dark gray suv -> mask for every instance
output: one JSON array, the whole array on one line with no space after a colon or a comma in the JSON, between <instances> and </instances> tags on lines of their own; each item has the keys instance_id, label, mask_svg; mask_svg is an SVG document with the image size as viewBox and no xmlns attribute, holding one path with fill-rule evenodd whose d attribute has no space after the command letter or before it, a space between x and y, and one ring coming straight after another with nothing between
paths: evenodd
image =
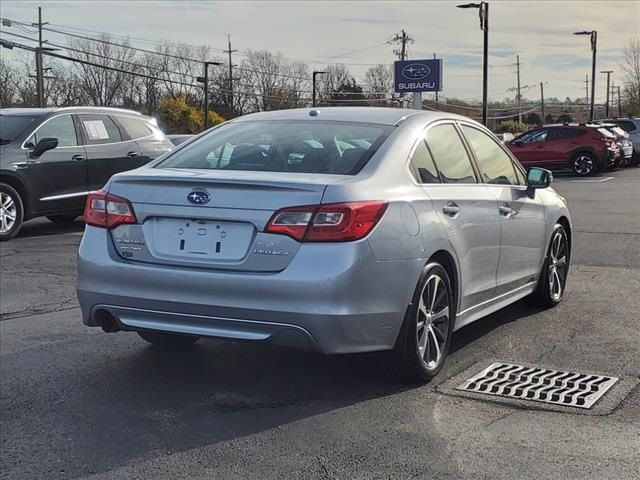
<instances>
[{"instance_id":1,"label":"dark gray suv","mask_svg":"<svg viewBox=\"0 0 640 480\"><path fill-rule=\"evenodd\" d=\"M145 164L171 149L172 144L158 127L154 119L129 110L97 107L71 107L61 108L32 109L26 108L0 109L0 241L8 240L16 236L24 221L36 217L45 216L55 222L70 222L82 213L87 193L101 188L113 174L133 169Z\"/></svg>"}]
</instances>

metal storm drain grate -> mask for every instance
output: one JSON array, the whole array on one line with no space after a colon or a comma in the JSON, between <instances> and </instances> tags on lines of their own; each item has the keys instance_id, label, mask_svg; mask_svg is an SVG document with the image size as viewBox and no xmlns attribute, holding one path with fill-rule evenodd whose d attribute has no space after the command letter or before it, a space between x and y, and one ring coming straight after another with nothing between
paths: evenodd
<instances>
[{"instance_id":1,"label":"metal storm drain grate","mask_svg":"<svg viewBox=\"0 0 640 480\"><path fill-rule=\"evenodd\" d=\"M456 389L472 392L554 404L589 409L617 382L618 378L599 375L578 373L504 363L494 363L462 384Z\"/></svg>"}]
</instances>

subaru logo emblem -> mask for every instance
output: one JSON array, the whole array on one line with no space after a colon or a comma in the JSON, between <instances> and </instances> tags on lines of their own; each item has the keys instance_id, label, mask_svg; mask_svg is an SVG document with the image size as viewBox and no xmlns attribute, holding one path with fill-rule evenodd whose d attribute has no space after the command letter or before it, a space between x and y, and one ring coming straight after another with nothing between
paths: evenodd
<instances>
[{"instance_id":1,"label":"subaru logo emblem","mask_svg":"<svg viewBox=\"0 0 640 480\"><path fill-rule=\"evenodd\" d=\"M402 68L402 74L405 78L413 80L418 80L427 77L431 72L430 68L424 64L416 63L412 63Z\"/></svg>"},{"instance_id":2,"label":"subaru logo emblem","mask_svg":"<svg viewBox=\"0 0 640 480\"><path fill-rule=\"evenodd\" d=\"M207 192L200 190L194 190L187 195L187 200L192 203L197 205L201 205L205 204L209 202L211 198Z\"/></svg>"}]
</instances>

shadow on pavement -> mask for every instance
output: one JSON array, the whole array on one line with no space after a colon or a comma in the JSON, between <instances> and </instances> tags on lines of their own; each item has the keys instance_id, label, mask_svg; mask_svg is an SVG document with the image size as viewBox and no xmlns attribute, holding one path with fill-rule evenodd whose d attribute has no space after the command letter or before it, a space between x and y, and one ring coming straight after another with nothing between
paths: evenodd
<instances>
[{"instance_id":1,"label":"shadow on pavement","mask_svg":"<svg viewBox=\"0 0 640 480\"><path fill-rule=\"evenodd\" d=\"M55 223L45 219L35 219L25 222L20 231L17 238L44 236L80 232L84 231L84 223L80 216L76 220L68 223Z\"/></svg>"}]
</instances>

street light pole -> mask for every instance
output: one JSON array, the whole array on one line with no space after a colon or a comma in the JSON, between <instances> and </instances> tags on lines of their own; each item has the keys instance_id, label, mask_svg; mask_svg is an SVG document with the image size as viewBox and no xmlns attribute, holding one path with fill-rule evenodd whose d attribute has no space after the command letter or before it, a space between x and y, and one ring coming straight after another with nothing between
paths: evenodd
<instances>
[{"instance_id":1,"label":"street light pole","mask_svg":"<svg viewBox=\"0 0 640 480\"><path fill-rule=\"evenodd\" d=\"M541 113L542 117L541 122L543 126L545 123L545 112L544 97L543 82L540 82L541 100Z\"/></svg>"},{"instance_id":2,"label":"street light pole","mask_svg":"<svg viewBox=\"0 0 640 480\"><path fill-rule=\"evenodd\" d=\"M480 26L484 33L483 60L483 97L482 122L485 126L487 125L488 103L488 43L489 21L489 3L485 1L478 3L472 3L457 5L457 8L478 8L479 10Z\"/></svg>"},{"instance_id":3,"label":"street light pole","mask_svg":"<svg viewBox=\"0 0 640 480\"><path fill-rule=\"evenodd\" d=\"M597 42L597 31L593 30L594 31L588 31L574 32L574 35L589 35L592 53L592 65L591 88L590 120L593 121L594 119L594 113L595 91L595 82L596 64Z\"/></svg>"},{"instance_id":4,"label":"street light pole","mask_svg":"<svg viewBox=\"0 0 640 480\"><path fill-rule=\"evenodd\" d=\"M321 74L325 74L327 72L323 71L313 71L312 74L312 107L316 107L316 76Z\"/></svg>"},{"instance_id":5,"label":"street light pole","mask_svg":"<svg viewBox=\"0 0 640 480\"><path fill-rule=\"evenodd\" d=\"M613 71L609 70L607 71L602 71L599 73L605 73L607 76L607 85L605 111L605 118L609 118L610 104L610 76Z\"/></svg>"},{"instance_id":6,"label":"street light pole","mask_svg":"<svg viewBox=\"0 0 640 480\"><path fill-rule=\"evenodd\" d=\"M208 115L209 109L209 88L208 69L209 65L221 66L221 62L210 62L204 61L204 77L197 77L197 82L203 83L204 93L204 130L207 130L209 127L209 119Z\"/></svg>"}]
</instances>

